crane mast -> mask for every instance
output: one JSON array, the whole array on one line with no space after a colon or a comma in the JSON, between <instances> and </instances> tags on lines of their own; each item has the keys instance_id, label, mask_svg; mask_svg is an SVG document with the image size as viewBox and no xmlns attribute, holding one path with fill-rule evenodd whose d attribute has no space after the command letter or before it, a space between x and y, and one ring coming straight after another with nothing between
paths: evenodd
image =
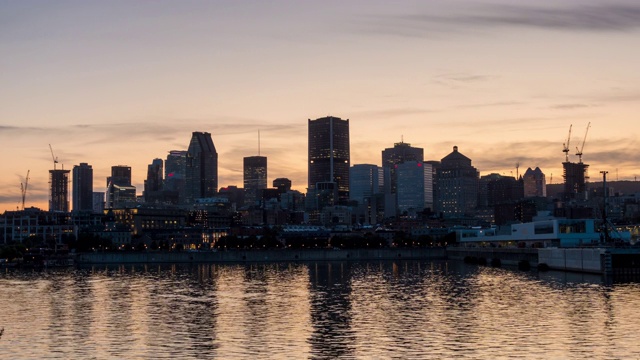
<instances>
[{"instance_id":1,"label":"crane mast","mask_svg":"<svg viewBox=\"0 0 640 360\"><path fill-rule=\"evenodd\" d=\"M590 126L590 121L587 126L582 144L580 148L576 147L576 154L579 158L579 163L583 163L582 162L583 149L586 141L587 136Z\"/></svg>"},{"instance_id":2,"label":"crane mast","mask_svg":"<svg viewBox=\"0 0 640 360\"><path fill-rule=\"evenodd\" d=\"M568 140L564 143L563 144L563 151L565 154L565 162L568 162L568 159L569 147L571 135L572 124L571 124L569 129L569 133L567 139Z\"/></svg>"},{"instance_id":3,"label":"crane mast","mask_svg":"<svg viewBox=\"0 0 640 360\"><path fill-rule=\"evenodd\" d=\"M28 188L29 178L30 170L28 170L24 183L21 183L21 198L22 210L26 209L25 208L25 204L26 196Z\"/></svg>"},{"instance_id":4,"label":"crane mast","mask_svg":"<svg viewBox=\"0 0 640 360\"><path fill-rule=\"evenodd\" d=\"M56 170L56 164L58 164L58 159L59 158L55 157L51 144L49 144L49 146L51 153L54 165L54 170Z\"/></svg>"}]
</instances>

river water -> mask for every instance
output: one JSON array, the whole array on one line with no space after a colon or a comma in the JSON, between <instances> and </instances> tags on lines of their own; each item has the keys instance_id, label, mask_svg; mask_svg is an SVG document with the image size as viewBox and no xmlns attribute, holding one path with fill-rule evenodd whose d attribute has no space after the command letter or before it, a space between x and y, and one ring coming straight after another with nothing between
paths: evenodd
<instances>
[{"instance_id":1,"label":"river water","mask_svg":"<svg viewBox=\"0 0 640 360\"><path fill-rule=\"evenodd\" d=\"M0 359L150 359L167 358L273 359L338 358L375 359L494 359L498 358L565 359L640 359L640 285L634 283L605 285L599 276L555 272L541 273L473 266L454 261L385 261L381 262L356 262L231 265L127 265L58 270L30 271L0 269L0 327L5 329L0 341Z\"/></svg>"}]
</instances>

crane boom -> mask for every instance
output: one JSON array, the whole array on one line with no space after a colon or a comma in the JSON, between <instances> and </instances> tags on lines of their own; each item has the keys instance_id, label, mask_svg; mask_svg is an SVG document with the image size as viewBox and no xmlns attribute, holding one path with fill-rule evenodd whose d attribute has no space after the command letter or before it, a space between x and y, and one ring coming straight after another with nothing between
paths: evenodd
<instances>
[{"instance_id":1,"label":"crane boom","mask_svg":"<svg viewBox=\"0 0 640 360\"><path fill-rule=\"evenodd\" d=\"M567 139L568 140L564 143L563 144L563 151L565 154L565 162L568 162L568 154L570 150L569 146L570 142L572 125L571 123L569 130L569 133Z\"/></svg>"},{"instance_id":2,"label":"crane boom","mask_svg":"<svg viewBox=\"0 0 640 360\"><path fill-rule=\"evenodd\" d=\"M49 144L49 146L51 153L54 165L54 170L56 170L56 164L58 163L58 159L59 158L55 157L51 144Z\"/></svg>"},{"instance_id":3,"label":"crane boom","mask_svg":"<svg viewBox=\"0 0 640 360\"><path fill-rule=\"evenodd\" d=\"M30 170L28 170L24 183L21 183L21 196L22 210L26 209L25 208L25 203L27 191L28 190L29 176Z\"/></svg>"},{"instance_id":4,"label":"crane boom","mask_svg":"<svg viewBox=\"0 0 640 360\"><path fill-rule=\"evenodd\" d=\"M586 141L587 136L590 126L590 121L587 126L582 144L580 148L576 147L577 153L576 151L576 155L579 157L579 163L583 163L582 162L583 149Z\"/></svg>"}]
</instances>

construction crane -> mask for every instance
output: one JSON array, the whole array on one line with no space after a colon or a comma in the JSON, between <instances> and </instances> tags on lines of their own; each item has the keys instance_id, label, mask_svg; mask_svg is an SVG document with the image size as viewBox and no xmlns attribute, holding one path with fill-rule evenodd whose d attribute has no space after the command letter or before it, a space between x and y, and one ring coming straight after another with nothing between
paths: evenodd
<instances>
[{"instance_id":1,"label":"construction crane","mask_svg":"<svg viewBox=\"0 0 640 360\"><path fill-rule=\"evenodd\" d=\"M567 139L568 140L564 143L563 144L563 151L565 154L565 162L568 162L568 154L570 150L569 151L569 146L571 134L572 124L571 124L569 129L569 133Z\"/></svg>"},{"instance_id":2,"label":"construction crane","mask_svg":"<svg viewBox=\"0 0 640 360\"><path fill-rule=\"evenodd\" d=\"M56 164L58 164L58 159L59 158L55 157L51 144L49 144L50 149L54 165L54 170L56 170Z\"/></svg>"},{"instance_id":3,"label":"construction crane","mask_svg":"<svg viewBox=\"0 0 640 360\"><path fill-rule=\"evenodd\" d=\"M582 162L583 149L586 141L587 136L590 126L590 122L589 122L585 132L584 138L582 144L580 148L576 147L576 154L579 158L579 163L583 163Z\"/></svg>"},{"instance_id":4,"label":"construction crane","mask_svg":"<svg viewBox=\"0 0 640 360\"><path fill-rule=\"evenodd\" d=\"M24 183L21 183L21 196L22 210L26 209L25 208L25 204L26 196L28 188L29 180L29 176L30 170L28 170Z\"/></svg>"}]
</instances>

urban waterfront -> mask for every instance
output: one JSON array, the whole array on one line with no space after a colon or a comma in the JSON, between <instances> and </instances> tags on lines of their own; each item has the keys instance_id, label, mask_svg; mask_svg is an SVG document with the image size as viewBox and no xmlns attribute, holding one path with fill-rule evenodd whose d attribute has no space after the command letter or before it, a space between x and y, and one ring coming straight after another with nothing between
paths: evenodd
<instances>
[{"instance_id":1,"label":"urban waterfront","mask_svg":"<svg viewBox=\"0 0 640 360\"><path fill-rule=\"evenodd\" d=\"M640 357L639 327L640 283L605 284L600 276L557 272L537 273L468 265L458 261L378 261L358 262L265 263L249 265L189 264L173 265L117 265L41 271L1 269L0 278L1 328L6 329L0 340L0 358L57 358L61 359L154 358L449 358L627 359Z\"/></svg>"}]
</instances>

